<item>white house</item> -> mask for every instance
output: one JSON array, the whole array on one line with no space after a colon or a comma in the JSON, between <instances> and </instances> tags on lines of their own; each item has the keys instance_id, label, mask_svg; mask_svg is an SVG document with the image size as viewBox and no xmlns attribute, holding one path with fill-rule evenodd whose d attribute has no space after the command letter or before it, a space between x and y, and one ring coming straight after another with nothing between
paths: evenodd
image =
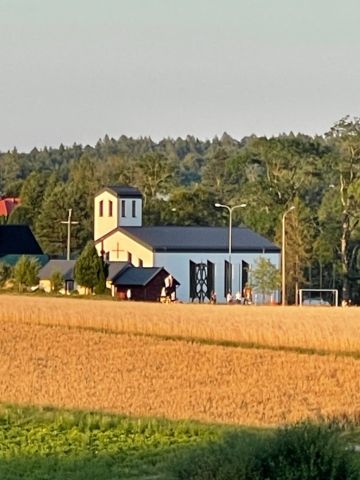
<instances>
[{"instance_id":1,"label":"white house","mask_svg":"<svg viewBox=\"0 0 360 480\"><path fill-rule=\"evenodd\" d=\"M216 291L218 301L225 301L226 292L243 291L244 286L251 278L251 269L256 261L261 256L270 260L276 267L280 267L280 248L262 236L245 227L233 227L232 232L231 266L229 260L229 229L224 227L176 226L142 226L142 194L136 188L121 186L103 188L95 197L94 212L94 238L97 251L109 261L127 261L136 266L153 267L163 267L180 282L177 293L178 298L183 301L196 300L203 301L210 296L211 291Z\"/></svg>"}]
</instances>

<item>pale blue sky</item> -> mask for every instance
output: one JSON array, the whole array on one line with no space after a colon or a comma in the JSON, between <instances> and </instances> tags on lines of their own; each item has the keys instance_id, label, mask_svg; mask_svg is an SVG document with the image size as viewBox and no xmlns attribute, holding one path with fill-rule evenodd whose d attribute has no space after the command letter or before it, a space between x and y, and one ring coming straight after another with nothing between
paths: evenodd
<instances>
[{"instance_id":1,"label":"pale blue sky","mask_svg":"<svg viewBox=\"0 0 360 480\"><path fill-rule=\"evenodd\" d=\"M360 116L360 0L156 0L0 0L0 151L15 147L24 152L34 147L70 145L74 142L93 145L107 133L116 138L123 134L134 137L151 136L154 140L191 134L203 139L227 132L238 139L250 134L273 135L283 132L324 133L336 121L346 114Z\"/></svg>"}]
</instances>

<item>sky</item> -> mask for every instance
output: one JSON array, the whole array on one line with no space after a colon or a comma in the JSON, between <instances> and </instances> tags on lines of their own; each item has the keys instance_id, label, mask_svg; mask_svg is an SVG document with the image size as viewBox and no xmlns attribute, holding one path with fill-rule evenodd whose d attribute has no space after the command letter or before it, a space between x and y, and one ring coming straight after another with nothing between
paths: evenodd
<instances>
[{"instance_id":1,"label":"sky","mask_svg":"<svg viewBox=\"0 0 360 480\"><path fill-rule=\"evenodd\" d=\"M225 132L238 139L251 134L271 136L292 131L313 135L325 133L338 120L346 115L360 116L360 0L187 0L0 0L0 152L16 147L19 151L77 143L93 145L106 134L115 138L125 135L134 137L149 136L156 141L166 137L176 138L192 135L201 139L210 139Z\"/></svg>"}]
</instances>

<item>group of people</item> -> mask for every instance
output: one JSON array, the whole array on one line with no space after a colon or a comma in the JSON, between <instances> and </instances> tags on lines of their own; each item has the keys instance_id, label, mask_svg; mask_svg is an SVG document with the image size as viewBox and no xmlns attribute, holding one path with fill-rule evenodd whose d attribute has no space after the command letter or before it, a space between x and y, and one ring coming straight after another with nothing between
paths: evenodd
<instances>
[{"instance_id":1,"label":"group of people","mask_svg":"<svg viewBox=\"0 0 360 480\"><path fill-rule=\"evenodd\" d=\"M253 301L253 299L252 288L246 283L244 287L243 292L237 291L234 298L230 291L227 293L226 300L227 304L231 304L235 303L241 305L251 305ZM212 291L210 295L210 303L215 305L216 301L216 292Z\"/></svg>"}]
</instances>

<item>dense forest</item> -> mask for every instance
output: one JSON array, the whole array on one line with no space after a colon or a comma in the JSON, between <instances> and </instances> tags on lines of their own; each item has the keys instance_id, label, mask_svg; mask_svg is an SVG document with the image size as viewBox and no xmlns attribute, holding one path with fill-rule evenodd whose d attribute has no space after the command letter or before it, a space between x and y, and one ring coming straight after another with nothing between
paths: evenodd
<instances>
[{"instance_id":1,"label":"dense forest","mask_svg":"<svg viewBox=\"0 0 360 480\"><path fill-rule=\"evenodd\" d=\"M147 137L134 139L123 136L117 139L106 136L93 146L75 144L69 147L34 149L28 153L21 153L14 149L0 154L0 191L3 196L21 196L21 203L7 219L8 223L25 223L30 225L46 253L53 255L63 255L66 249L66 226L60 222L67 219L67 210L72 207L73 219L80 222L72 227L72 247L78 254L92 236L93 202L94 193L105 185L126 184L138 187L144 194L144 224L215 225L228 225L227 211L214 207L215 202L229 204L246 203L248 207L234 211L233 225L245 224L276 243L281 244L282 216L292 206L296 206L286 217L287 275L289 290L289 300L294 299L295 287L330 288L342 288L342 297L359 301L360 265L360 141L360 119L345 117L338 122L323 136L311 136L300 134L284 134L269 138L252 136L237 140L225 133L219 138L203 141L191 136L176 139L166 138L156 143Z\"/></svg>"}]
</instances>

